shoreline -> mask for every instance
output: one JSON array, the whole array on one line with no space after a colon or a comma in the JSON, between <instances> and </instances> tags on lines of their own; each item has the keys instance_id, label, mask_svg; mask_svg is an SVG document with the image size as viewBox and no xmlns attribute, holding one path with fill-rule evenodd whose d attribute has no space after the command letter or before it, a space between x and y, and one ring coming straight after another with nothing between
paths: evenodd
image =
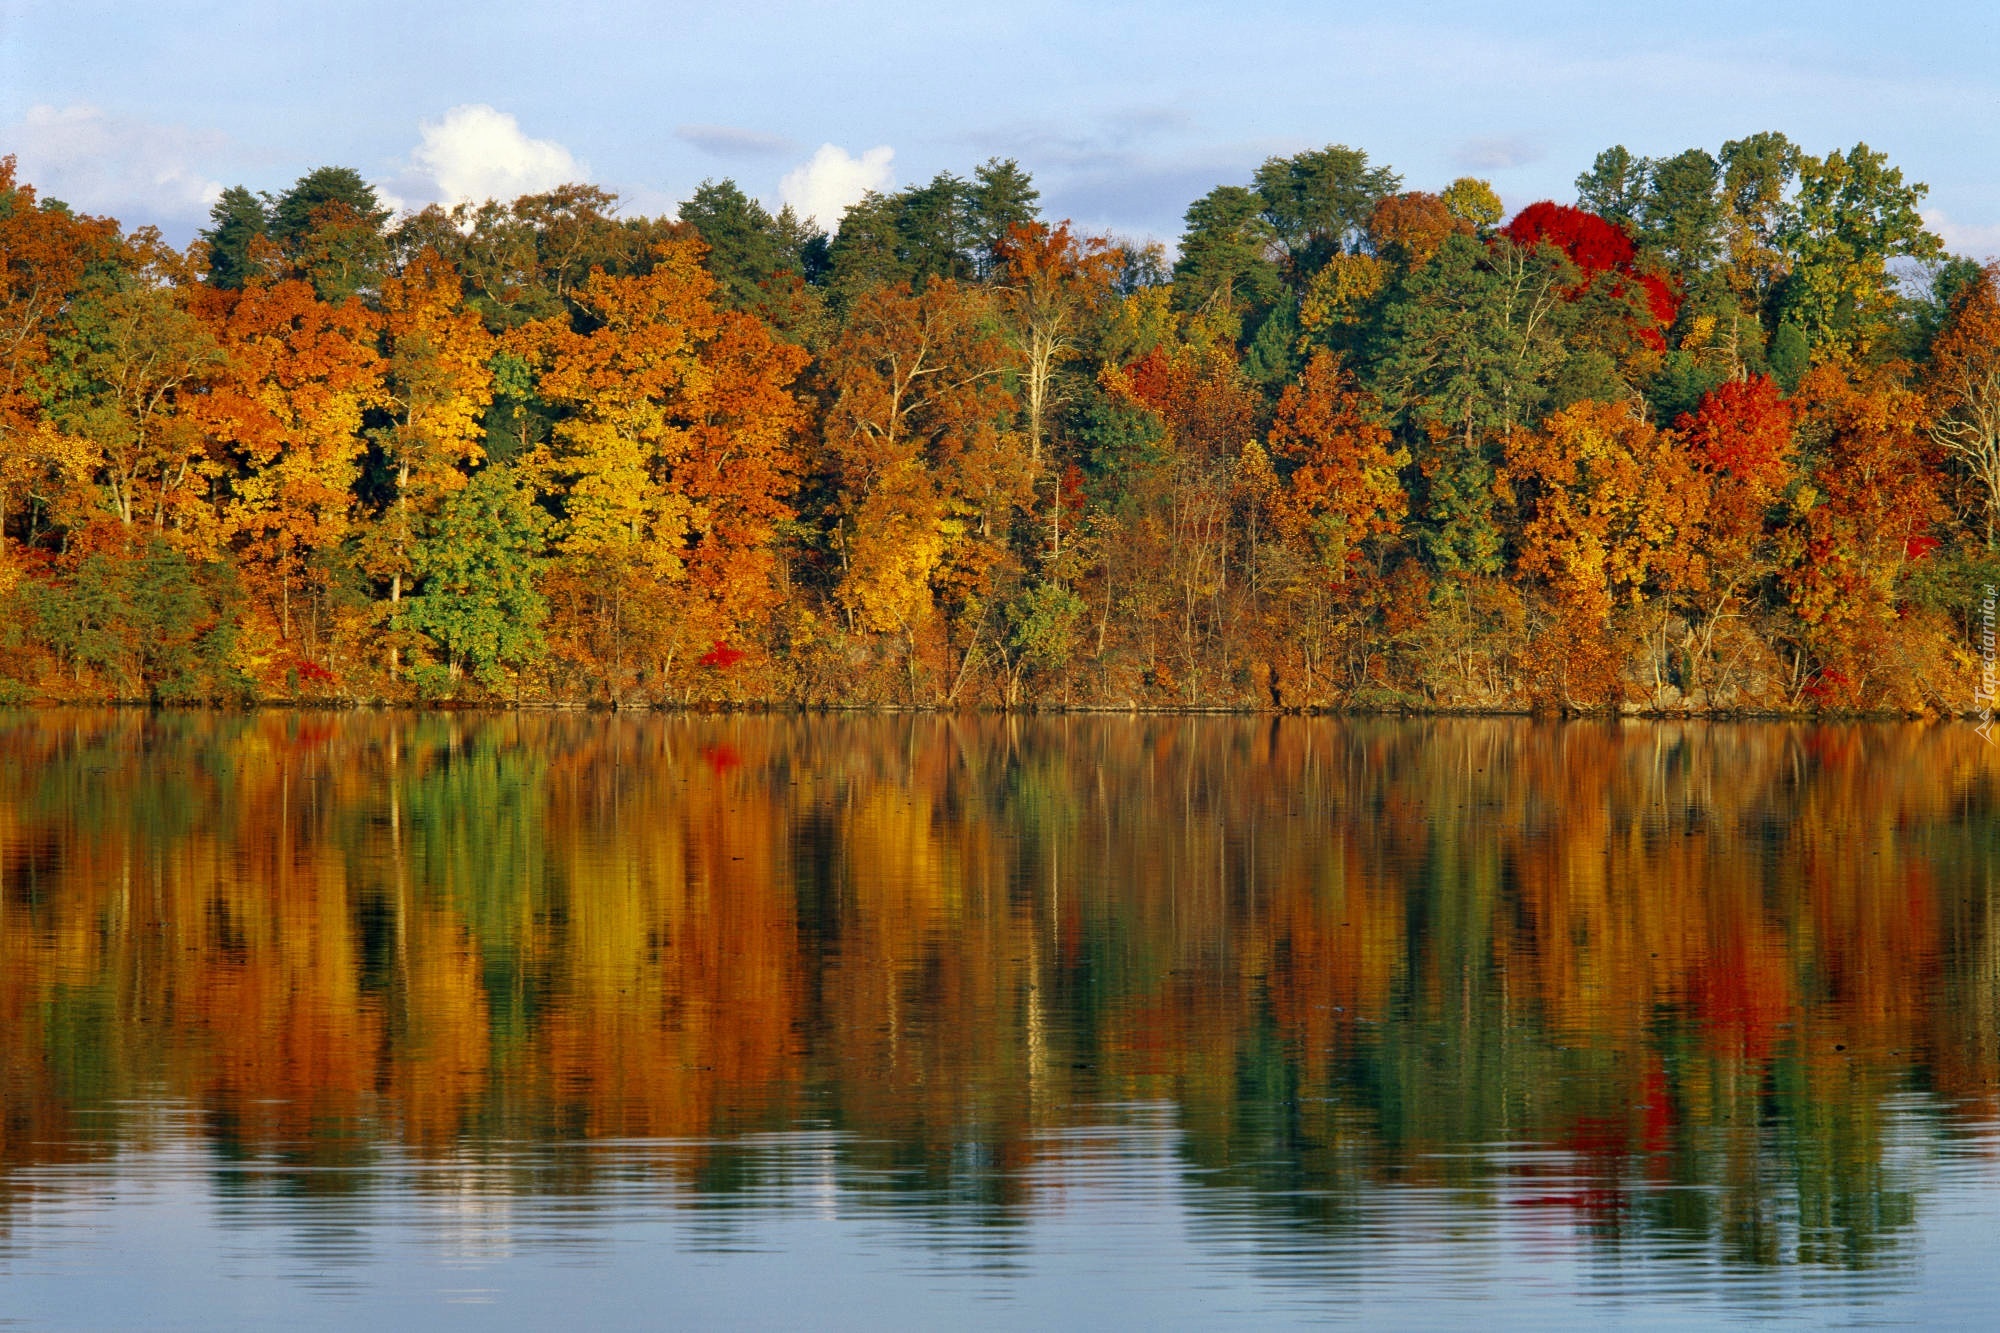
<instances>
[{"instance_id":1,"label":"shoreline","mask_svg":"<svg viewBox=\"0 0 2000 1333\"><path fill-rule=\"evenodd\" d=\"M0 707L0 714L109 709L165 713L362 712L453 713L572 713L611 716L800 716L811 715L977 717L1167 717L1389 719L1411 720L1512 718L1546 722L1625 721L1666 722L1983 722L1980 710L1947 713L1936 710L1744 709L1353 707L1279 707L1180 705L1076 705L980 706L901 704L735 702L624 705L545 702L421 702L309 698L242 703L162 703L124 699L22 701Z\"/></svg>"}]
</instances>

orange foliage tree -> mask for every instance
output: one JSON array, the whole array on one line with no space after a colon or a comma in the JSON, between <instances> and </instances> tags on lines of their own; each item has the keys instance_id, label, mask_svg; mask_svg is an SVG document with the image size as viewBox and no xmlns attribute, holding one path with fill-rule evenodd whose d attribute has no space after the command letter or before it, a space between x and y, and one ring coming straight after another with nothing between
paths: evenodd
<instances>
[{"instance_id":1,"label":"orange foliage tree","mask_svg":"<svg viewBox=\"0 0 2000 1333\"><path fill-rule=\"evenodd\" d=\"M1814 463L1810 486L1800 494L1781 540L1780 584L1799 627L1798 685L1821 703L1853 704L1890 699L1906 703L1898 683L1910 684L1908 674L1883 671L1898 660L1897 581L1934 541L1929 531L1945 517L1937 474L1937 448L1928 432L1922 397L1889 367L1858 368L1829 364L1813 368L1801 383L1795 399L1803 447Z\"/></svg>"},{"instance_id":2,"label":"orange foliage tree","mask_svg":"<svg viewBox=\"0 0 2000 1333\"><path fill-rule=\"evenodd\" d=\"M1321 688L1343 611L1358 601L1347 587L1350 571L1363 560L1369 544L1396 536L1408 511L1408 499L1398 472L1410 459L1382 421L1379 402L1358 387L1333 354L1318 350L1280 397L1268 438L1270 459L1287 474L1267 501L1287 566L1282 575L1281 622L1274 628L1276 641L1296 640L1307 698L1325 698Z\"/></svg>"},{"instance_id":3,"label":"orange foliage tree","mask_svg":"<svg viewBox=\"0 0 2000 1333\"><path fill-rule=\"evenodd\" d=\"M0 157L0 596L12 588L18 574L6 531L18 505L51 503L78 469L75 441L62 439L42 411L41 381L47 370L51 335L60 330L69 304L88 267L111 256L119 242L116 225L108 220L80 217L63 208L39 206L33 187L17 181L15 157Z\"/></svg>"},{"instance_id":4,"label":"orange foliage tree","mask_svg":"<svg viewBox=\"0 0 2000 1333\"><path fill-rule=\"evenodd\" d=\"M253 670L287 669L302 658L332 670L336 625L334 557L352 527L366 411L383 403L383 361L375 349L378 318L353 297L335 306L318 299L308 282L292 279L231 292L208 291L202 308L227 355L227 368L202 404L212 437L232 455L236 471L224 517L262 629L251 644Z\"/></svg>"},{"instance_id":5,"label":"orange foliage tree","mask_svg":"<svg viewBox=\"0 0 2000 1333\"><path fill-rule=\"evenodd\" d=\"M1384 197L1376 206L1367 228L1369 241L1376 254L1406 268L1418 267L1425 263L1453 232L1471 232L1471 224L1455 215L1444 197L1427 192L1413 191Z\"/></svg>"},{"instance_id":6,"label":"orange foliage tree","mask_svg":"<svg viewBox=\"0 0 2000 1333\"><path fill-rule=\"evenodd\" d=\"M1285 486L1274 502L1275 515L1288 537L1311 537L1322 564L1337 582L1345 577L1346 567L1360 558L1363 541L1396 533L1409 505L1398 471L1409 462L1407 451L1396 447L1391 431L1381 422L1379 404L1356 384L1333 355L1316 351L1296 383L1286 387L1279 401L1269 437L1271 458L1290 469Z\"/></svg>"},{"instance_id":7,"label":"orange foliage tree","mask_svg":"<svg viewBox=\"0 0 2000 1333\"><path fill-rule=\"evenodd\" d=\"M1548 685L1568 701L1596 701L1618 694L1618 659L1613 650L1613 610L1621 603L1638 604L1652 581L1688 582L1695 557L1681 542L1701 521L1706 496L1686 451L1623 405L1585 400L1552 415L1537 431L1518 431L1508 440L1506 470L1524 513L1517 564L1521 572L1542 579L1552 595L1552 623L1543 635L1551 650L1542 663Z\"/></svg>"}]
</instances>

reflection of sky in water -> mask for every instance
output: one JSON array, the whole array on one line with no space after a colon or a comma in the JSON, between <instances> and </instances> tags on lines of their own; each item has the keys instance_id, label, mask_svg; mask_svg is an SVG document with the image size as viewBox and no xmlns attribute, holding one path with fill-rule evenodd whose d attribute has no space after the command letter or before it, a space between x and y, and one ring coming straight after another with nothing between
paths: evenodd
<instances>
[{"instance_id":1,"label":"reflection of sky in water","mask_svg":"<svg viewBox=\"0 0 2000 1333\"><path fill-rule=\"evenodd\" d=\"M91 1167L35 1169L0 1257L0 1293L10 1318L31 1326L189 1328L284 1321L300 1327L577 1327L597 1323L865 1327L994 1323L1087 1326L1259 1324L1275 1318L1519 1327L1762 1319L1973 1326L2000 1307L1993 1243L2000 1230L2000 1130L1944 1135L1913 1105L1891 1130L1893 1170L1918 1175L1927 1203L1891 1258L1867 1268L1730 1266L1702 1241L1619 1246L1545 1200L1595 1183L1567 1155L1524 1146L1478 1150L1495 1173L1490 1191L1388 1185L1364 1195L1342 1232L1273 1230L1261 1200L1191 1181L1169 1105L1098 1107L1104 1118L1047 1134L1028 1201L999 1219L940 1197L881 1191L879 1179L847 1180L838 1163L839 1137L820 1132L755 1136L761 1188L733 1196L703 1196L675 1183L665 1161L690 1145L613 1142L437 1162L386 1155L329 1198L276 1187L287 1173L244 1162L219 1171L203 1145L176 1137ZM521 1172L560 1171L568 1154L590 1154L597 1182L587 1198L520 1191Z\"/></svg>"}]
</instances>

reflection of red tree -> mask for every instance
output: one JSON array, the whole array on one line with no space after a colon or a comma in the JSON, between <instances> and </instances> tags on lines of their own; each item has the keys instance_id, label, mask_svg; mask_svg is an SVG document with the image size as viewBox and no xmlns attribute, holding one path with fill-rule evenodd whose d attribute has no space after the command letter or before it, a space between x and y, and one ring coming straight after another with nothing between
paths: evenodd
<instances>
[{"instance_id":1,"label":"reflection of red tree","mask_svg":"<svg viewBox=\"0 0 2000 1333\"><path fill-rule=\"evenodd\" d=\"M1570 1158L1560 1173L1567 1179L1582 1178L1579 1188L1514 1197L1514 1206L1566 1209L1593 1223L1601 1223L1631 1206L1625 1182L1626 1167L1634 1157L1643 1157L1647 1176L1658 1179L1669 1178L1676 1117L1665 1065L1657 1053L1648 1053L1635 1095L1635 1117L1612 1114L1590 1114L1574 1116L1556 1137L1556 1143ZM1517 1173L1528 1180L1547 1175L1546 1169L1526 1168Z\"/></svg>"},{"instance_id":2,"label":"reflection of red tree","mask_svg":"<svg viewBox=\"0 0 2000 1333\"><path fill-rule=\"evenodd\" d=\"M1582 1179L1579 1187L1516 1197L1510 1201L1517 1207L1564 1209L1594 1223L1603 1223L1630 1206L1622 1180L1622 1166L1633 1153L1631 1125L1613 1116L1583 1115L1570 1120L1555 1141L1567 1158L1562 1177L1571 1180Z\"/></svg>"},{"instance_id":3,"label":"reflection of red tree","mask_svg":"<svg viewBox=\"0 0 2000 1333\"><path fill-rule=\"evenodd\" d=\"M704 763L717 775L725 774L742 764L742 756L736 748L726 743L704 746L699 753Z\"/></svg>"},{"instance_id":4,"label":"reflection of red tree","mask_svg":"<svg viewBox=\"0 0 2000 1333\"><path fill-rule=\"evenodd\" d=\"M1769 1052L1772 1040L1792 1007L1789 967L1782 946L1761 926L1732 922L1721 930L1708 955L1697 967L1691 989L1696 1011L1714 1046L1732 1047L1751 1060L1762 1060Z\"/></svg>"}]
</instances>

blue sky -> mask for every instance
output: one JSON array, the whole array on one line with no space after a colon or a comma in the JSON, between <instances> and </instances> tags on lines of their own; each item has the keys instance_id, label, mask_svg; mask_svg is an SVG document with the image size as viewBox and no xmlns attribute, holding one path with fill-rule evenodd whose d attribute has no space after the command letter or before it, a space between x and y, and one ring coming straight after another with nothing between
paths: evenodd
<instances>
[{"instance_id":1,"label":"blue sky","mask_svg":"<svg viewBox=\"0 0 2000 1333\"><path fill-rule=\"evenodd\" d=\"M2000 6L1993 3L1675 5L1234 3L820 4L751 0L726 5L594 0L565 3L110 3L0 0L0 151L18 154L24 178L78 206L189 237L219 185L278 189L318 164L354 165L399 202L516 192L579 176L619 191L630 211L667 212L706 177L734 177L753 195L831 216L862 188L910 184L999 155L1017 157L1042 187L1046 210L1100 230L1172 240L1187 202L1219 183L1244 181L1265 156L1342 141L1401 171L1409 187L1437 188L1466 173L1490 179L1510 206L1573 195L1573 177L1612 142L1655 155L1778 128L1815 153L1865 140L1930 189L1925 208L1955 250L2000 254Z\"/></svg>"}]
</instances>

